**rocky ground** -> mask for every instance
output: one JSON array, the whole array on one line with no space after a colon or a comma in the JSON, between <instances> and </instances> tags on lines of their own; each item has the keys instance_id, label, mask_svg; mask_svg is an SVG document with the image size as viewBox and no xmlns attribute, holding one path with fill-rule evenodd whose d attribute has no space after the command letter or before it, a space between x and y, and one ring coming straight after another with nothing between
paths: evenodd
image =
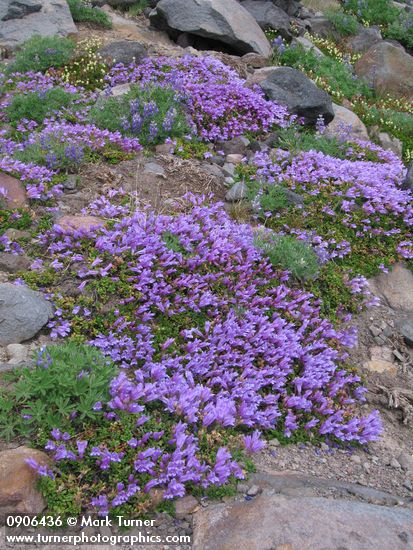
<instances>
[{"instance_id":1,"label":"rocky ground","mask_svg":"<svg viewBox=\"0 0 413 550\"><path fill-rule=\"evenodd\" d=\"M156 533L192 536L192 545L174 545L183 550L232 550L236 548L252 550L300 550L317 548L328 550L413 549L413 320L413 274L402 264L398 264L391 273L381 275L370 281L371 290L381 300L380 305L359 315L352 320L359 330L359 342L349 358L357 367L368 390L363 410L379 409L384 431L379 441L363 446L340 447L332 443L301 443L285 445L276 439L269 441L267 448L254 456L255 472L237 486L237 494L217 501L187 496L177 502L175 518L163 513L156 516ZM194 159L184 160L170 153L170 147L161 144L150 156L140 153L133 160L125 160L113 167L106 164L87 165L58 201L54 220L71 225L90 223L81 211L106 189L119 186L134 195L139 207L149 206L159 213L171 213L186 192L212 194L219 199L229 199L227 209L238 208L241 190L232 188L234 169L241 153L228 151L225 163ZM105 6L113 21L113 30L99 31L84 24L79 25L79 38L95 35L108 44L121 40L139 41L150 55L181 56L183 50L164 32L150 28L146 17L128 18ZM33 489L34 474L28 474L19 447L26 441L0 442L2 461L0 465L0 510L10 512L6 487L26 503L37 496ZM21 365L31 364L29 358L34 350L50 342L50 337L41 320L29 336L22 336L21 343L0 346L0 373ZM253 61L233 56L233 52L211 52L218 58L237 68L243 76L253 75L260 80L258 60ZM11 265L18 260L2 253L0 260L0 283L8 282L10 274L21 269L21 265ZM25 296L23 302L33 298L34 322L48 313L33 297ZM190 42L185 51L200 56L197 44ZM305 28L308 16L315 14L307 10L299 20ZM5 321L4 331L15 329ZM29 546L12 545L19 550ZM106 549L110 544L92 547ZM70 547L53 545L58 550ZM10 297L0 295L0 302ZM20 304L14 303L17 313ZM123 550L131 546L119 545ZM261 56L269 52L258 51Z\"/></svg>"}]
</instances>

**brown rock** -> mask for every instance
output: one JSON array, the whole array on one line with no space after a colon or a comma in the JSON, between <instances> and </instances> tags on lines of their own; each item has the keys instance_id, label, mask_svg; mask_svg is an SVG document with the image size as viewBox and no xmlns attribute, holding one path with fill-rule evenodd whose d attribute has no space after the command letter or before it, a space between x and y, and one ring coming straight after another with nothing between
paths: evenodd
<instances>
[{"instance_id":1,"label":"brown rock","mask_svg":"<svg viewBox=\"0 0 413 550\"><path fill-rule=\"evenodd\" d=\"M29 231L14 229L15 228L10 228L5 231L4 235L8 237L10 240L14 241L21 238L26 238L30 237L30 233Z\"/></svg>"},{"instance_id":2,"label":"brown rock","mask_svg":"<svg viewBox=\"0 0 413 550\"><path fill-rule=\"evenodd\" d=\"M256 53L251 52L246 54L240 58L249 66L255 68L262 68L268 66L268 59L265 57L261 55Z\"/></svg>"},{"instance_id":3,"label":"brown rock","mask_svg":"<svg viewBox=\"0 0 413 550\"><path fill-rule=\"evenodd\" d=\"M250 501L236 501L226 504L213 505L200 509L194 517L193 550L262 550L271 548L305 550L346 548L351 549L369 549L402 548L400 533L407 540L406 549L413 540L413 512L409 509L376 505L355 501L314 497L288 497L263 494Z\"/></svg>"},{"instance_id":4,"label":"brown rock","mask_svg":"<svg viewBox=\"0 0 413 550\"><path fill-rule=\"evenodd\" d=\"M0 271L11 273L27 270L29 267L31 262L26 256L22 255L17 255L10 253L0 252Z\"/></svg>"},{"instance_id":5,"label":"brown rock","mask_svg":"<svg viewBox=\"0 0 413 550\"><path fill-rule=\"evenodd\" d=\"M71 230L76 231L83 230L87 231L93 228L104 226L104 222L98 217L85 215L86 216L74 216L66 215L58 219L57 224L66 230Z\"/></svg>"},{"instance_id":6,"label":"brown rock","mask_svg":"<svg viewBox=\"0 0 413 550\"><path fill-rule=\"evenodd\" d=\"M409 313L413 313L413 273L401 264L396 264L390 273L383 273L369 281L370 288L373 293L386 301L391 308Z\"/></svg>"},{"instance_id":7,"label":"brown rock","mask_svg":"<svg viewBox=\"0 0 413 550\"><path fill-rule=\"evenodd\" d=\"M234 164L241 164L243 160L243 155L239 154L228 154L226 157L226 162Z\"/></svg>"},{"instance_id":8,"label":"brown rock","mask_svg":"<svg viewBox=\"0 0 413 550\"><path fill-rule=\"evenodd\" d=\"M355 71L358 76L363 78L371 84L375 90L381 93L389 93L396 96L412 100L413 98L413 57L394 45L383 41L371 47L357 62L355 66Z\"/></svg>"},{"instance_id":9,"label":"brown rock","mask_svg":"<svg viewBox=\"0 0 413 550\"><path fill-rule=\"evenodd\" d=\"M11 209L22 208L27 206L27 198L25 189L22 183L17 179L7 174L0 172L0 188L3 188L7 191L7 195L5 200L6 208ZM4 202L1 198L0 202Z\"/></svg>"},{"instance_id":10,"label":"brown rock","mask_svg":"<svg viewBox=\"0 0 413 550\"><path fill-rule=\"evenodd\" d=\"M36 514L41 512L45 507L45 503L41 494L36 487L38 475L24 460L31 458L35 459L38 463L43 465L49 462L47 455L40 451L24 447L19 447L14 449L4 451L0 453L0 514L21 513Z\"/></svg>"},{"instance_id":11,"label":"brown rock","mask_svg":"<svg viewBox=\"0 0 413 550\"><path fill-rule=\"evenodd\" d=\"M199 504L197 500L193 496L189 495L184 497L177 500L175 504L175 514L178 519L183 519L189 515L193 514L195 512L199 509Z\"/></svg>"},{"instance_id":12,"label":"brown rock","mask_svg":"<svg viewBox=\"0 0 413 550\"><path fill-rule=\"evenodd\" d=\"M392 349L384 346L375 346L370 348L370 358L373 360L382 360L392 363L394 358Z\"/></svg>"},{"instance_id":13,"label":"brown rock","mask_svg":"<svg viewBox=\"0 0 413 550\"><path fill-rule=\"evenodd\" d=\"M391 374L397 374L397 367L392 363L388 361L380 359L374 359L364 363L364 368L372 372L381 373L385 372Z\"/></svg>"}]
</instances>

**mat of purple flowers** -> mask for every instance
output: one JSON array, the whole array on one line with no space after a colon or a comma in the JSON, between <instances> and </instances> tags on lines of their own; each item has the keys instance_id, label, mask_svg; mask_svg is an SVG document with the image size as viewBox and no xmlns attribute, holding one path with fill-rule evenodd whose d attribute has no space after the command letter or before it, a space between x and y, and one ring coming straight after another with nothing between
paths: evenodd
<instances>
[{"instance_id":1,"label":"mat of purple flowers","mask_svg":"<svg viewBox=\"0 0 413 550\"><path fill-rule=\"evenodd\" d=\"M345 441L365 443L376 438L381 430L377 412L361 417L357 411L365 393L358 376L346 364L347 348L356 342L353 330L336 330L327 320L320 318L318 305L310 294L288 286L288 274L277 272L254 245L254 231L251 226L237 224L226 215L221 204L209 205L205 198L188 196L188 210L175 216L156 215L143 211L129 211L127 206L111 205L110 199L101 197L91 208L91 213L110 218L111 226L73 232L56 227L41 236L46 256L53 259L31 267L42 270L51 267L57 274L71 271L84 292L105 279L112 283L113 308L99 302L91 309L61 306L51 324L56 337L76 332L81 319L83 333L95 334L94 321L105 307L105 318L111 322L108 330L94 335L89 341L123 369L110 386L111 400L95 405L108 421L116 421L120 415L131 415L138 434L159 412L173 419L167 449L151 432L128 441L128 453L117 453L109 441L85 445L72 436L68 441L50 441L47 447L57 461L81 461L86 453L95 459L97 468L108 470L111 463L129 462L132 490L121 489L123 503L140 490L139 474L150 473L150 479L142 489L148 491L155 486L166 487L165 498L182 496L188 483L207 485L225 483L231 475L242 475L227 448L219 448L214 461L209 465L198 456L197 430L235 428L250 431L243 441L247 451L256 451L262 448L261 431L282 427L287 437L299 430ZM92 501L102 513L119 504L118 497L107 498L116 488L112 486Z\"/></svg>"}]
</instances>

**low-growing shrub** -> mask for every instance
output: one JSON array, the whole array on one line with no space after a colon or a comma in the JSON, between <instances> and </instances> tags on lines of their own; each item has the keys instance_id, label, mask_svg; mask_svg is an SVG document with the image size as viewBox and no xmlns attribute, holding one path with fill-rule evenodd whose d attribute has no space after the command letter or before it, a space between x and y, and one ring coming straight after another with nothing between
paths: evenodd
<instances>
[{"instance_id":1,"label":"low-growing shrub","mask_svg":"<svg viewBox=\"0 0 413 550\"><path fill-rule=\"evenodd\" d=\"M388 28L384 30L385 37L395 40L399 41L405 47L412 51L413 49L413 12L406 13L402 12L399 17L388 26Z\"/></svg>"},{"instance_id":2,"label":"low-growing shrub","mask_svg":"<svg viewBox=\"0 0 413 550\"><path fill-rule=\"evenodd\" d=\"M87 161L91 162L104 158L113 164L128 157L130 153L141 150L141 145L136 138L123 137L119 132L110 132L89 124L72 124L65 122L50 122L40 131L31 135L24 143L22 148L16 149L13 154L14 158L24 163L33 163L39 166L44 166L51 170L71 172L76 172L82 163Z\"/></svg>"},{"instance_id":3,"label":"low-growing shrub","mask_svg":"<svg viewBox=\"0 0 413 550\"><path fill-rule=\"evenodd\" d=\"M328 10L326 13L328 20L333 24L335 28L341 36L348 36L357 34L360 28L360 24L355 16L350 13L346 13L339 11Z\"/></svg>"},{"instance_id":4,"label":"low-growing shrub","mask_svg":"<svg viewBox=\"0 0 413 550\"><path fill-rule=\"evenodd\" d=\"M30 71L35 72L39 71L43 72L52 67L60 67L68 63L72 56L75 49L75 43L69 39L58 36L45 36L35 35L23 43L21 50L17 52L15 60L8 68L8 72L26 72Z\"/></svg>"},{"instance_id":5,"label":"low-growing shrub","mask_svg":"<svg viewBox=\"0 0 413 550\"><path fill-rule=\"evenodd\" d=\"M290 66L303 71L321 87L336 99L340 101L344 98L350 99L356 96L370 97L372 92L367 83L360 79L355 78L350 61L343 62L327 55L321 58L316 55L312 50L306 52L301 45L294 45L283 48L281 53L275 56L282 65Z\"/></svg>"},{"instance_id":6,"label":"low-growing shrub","mask_svg":"<svg viewBox=\"0 0 413 550\"><path fill-rule=\"evenodd\" d=\"M190 131L183 105L173 90L169 88L153 86L144 88L134 86L128 93L120 97L110 97L98 101L90 113L90 118L98 127L107 129L111 131L119 131L124 135L139 137L140 143L144 144L154 144L163 142L168 137L181 137Z\"/></svg>"},{"instance_id":7,"label":"low-growing shrub","mask_svg":"<svg viewBox=\"0 0 413 550\"><path fill-rule=\"evenodd\" d=\"M95 403L107 399L109 395L109 384L116 373L116 369L111 362L100 353L96 348L72 342L45 348L39 352L36 365L32 368L18 368L2 378L8 385L0 387L0 436L8 440L16 436L32 437L34 441L44 444L52 429L57 428L63 431L76 427L80 430L89 422L95 420L98 415L93 409Z\"/></svg>"},{"instance_id":8,"label":"low-growing shrub","mask_svg":"<svg viewBox=\"0 0 413 550\"><path fill-rule=\"evenodd\" d=\"M111 20L108 14L104 11L97 7L93 7L86 2L82 0L67 0L72 17L75 22L85 22L92 23L98 26L105 28L111 28L112 24Z\"/></svg>"},{"instance_id":9,"label":"low-growing shrub","mask_svg":"<svg viewBox=\"0 0 413 550\"><path fill-rule=\"evenodd\" d=\"M284 269L288 271L297 279L301 281L311 280L316 278L320 268L317 256L310 245L291 236L263 233L257 235L254 240L255 245L263 251L275 267Z\"/></svg>"},{"instance_id":10,"label":"low-growing shrub","mask_svg":"<svg viewBox=\"0 0 413 550\"><path fill-rule=\"evenodd\" d=\"M108 71L108 66L103 58L99 53L98 50L101 45L100 39L90 38L78 43L72 59L63 69L60 74L62 79L66 82L76 86L80 86L88 90L100 89L104 87L104 78Z\"/></svg>"},{"instance_id":11,"label":"low-growing shrub","mask_svg":"<svg viewBox=\"0 0 413 550\"><path fill-rule=\"evenodd\" d=\"M23 119L32 120L40 124L46 117L63 108L65 108L72 104L79 96L57 87L51 89L39 92L33 92L25 94L15 93L10 104L5 110L8 120L15 126Z\"/></svg>"},{"instance_id":12,"label":"low-growing shrub","mask_svg":"<svg viewBox=\"0 0 413 550\"><path fill-rule=\"evenodd\" d=\"M279 130L279 146L289 151L293 154L302 151L309 151L311 150L318 151L336 158L345 158L349 144L345 139L345 135L340 139L334 136L326 136L321 133L316 133L307 128L301 128L294 125L289 128Z\"/></svg>"},{"instance_id":13,"label":"low-growing shrub","mask_svg":"<svg viewBox=\"0 0 413 550\"><path fill-rule=\"evenodd\" d=\"M149 7L149 1L147 0L138 0L137 2L128 8L128 14L133 16L140 15L145 9Z\"/></svg>"},{"instance_id":14,"label":"low-growing shrub","mask_svg":"<svg viewBox=\"0 0 413 550\"><path fill-rule=\"evenodd\" d=\"M395 21L399 15L400 11L391 0L344 0L343 5L343 9L347 12L357 16L359 20L370 25L388 25Z\"/></svg>"}]
</instances>

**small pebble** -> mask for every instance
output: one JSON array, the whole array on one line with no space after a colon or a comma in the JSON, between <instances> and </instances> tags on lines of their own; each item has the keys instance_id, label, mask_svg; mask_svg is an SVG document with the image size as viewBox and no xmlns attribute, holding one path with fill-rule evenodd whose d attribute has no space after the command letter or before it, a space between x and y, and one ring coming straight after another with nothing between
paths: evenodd
<instances>
[{"instance_id":1,"label":"small pebble","mask_svg":"<svg viewBox=\"0 0 413 550\"><path fill-rule=\"evenodd\" d=\"M259 494L260 492L261 491L259 486L255 485L254 485L250 487L247 492L247 496L253 497Z\"/></svg>"},{"instance_id":2,"label":"small pebble","mask_svg":"<svg viewBox=\"0 0 413 550\"><path fill-rule=\"evenodd\" d=\"M6 348L7 355L9 359L9 364L18 364L23 362L27 360L28 354L28 348L21 344L9 344Z\"/></svg>"},{"instance_id":3,"label":"small pebble","mask_svg":"<svg viewBox=\"0 0 413 550\"><path fill-rule=\"evenodd\" d=\"M408 489L409 491L413 491L413 487L411 482L409 479L405 479L402 484L404 488Z\"/></svg>"},{"instance_id":4,"label":"small pebble","mask_svg":"<svg viewBox=\"0 0 413 550\"><path fill-rule=\"evenodd\" d=\"M400 470L401 468L401 466L399 462L394 458L392 458L390 462L390 465L392 468Z\"/></svg>"}]
</instances>

